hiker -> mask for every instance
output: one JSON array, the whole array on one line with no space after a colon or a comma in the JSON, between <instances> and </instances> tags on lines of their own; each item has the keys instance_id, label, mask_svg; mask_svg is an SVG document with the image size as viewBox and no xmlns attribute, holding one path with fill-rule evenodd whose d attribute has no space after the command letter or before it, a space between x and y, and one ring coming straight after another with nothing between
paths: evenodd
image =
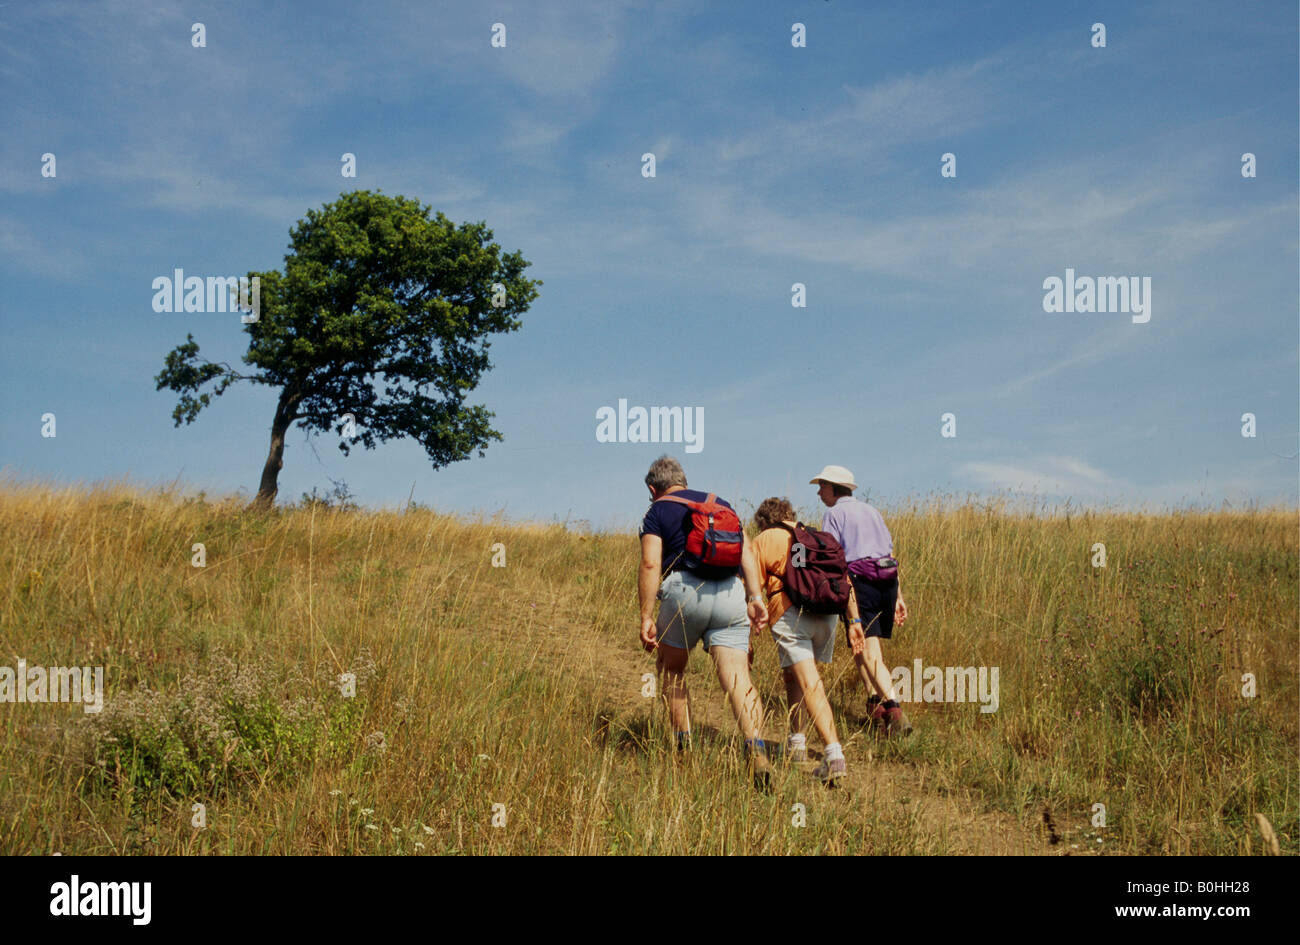
<instances>
[{"instance_id":1,"label":"hiker","mask_svg":"<svg viewBox=\"0 0 1300 945\"><path fill-rule=\"evenodd\" d=\"M816 663L831 663L839 615L848 607L851 645L859 651L864 645L860 619L850 591L850 581L841 549L823 532L812 533L799 523L789 499L773 497L762 501L753 518L760 531L753 543L759 569L767 584L769 629L776 644L787 695L790 723L785 756L792 762L808 761L804 716L809 715L824 744L823 759L814 776L831 786L847 774L846 762L836 729L830 704ZM791 568L804 566L813 582L825 574L825 605L806 596L805 584L794 585ZM815 554L819 544L832 553L822 556ZM802 546L791 560L796 540Z\"/></svg>"},{"instance_id":2,"label":"hiker","mask_svg":"<svg viewBox=\"0 0 1300 945\"><path fill-rule=\"evenodd\" d=\"M660 685L680 751L690 745L690 721L684 672L690 652L701 638L742 732L750 768L759 787L766 787L770 778L770 764L762 737L762 703L749 675L749 633L758 631L767 621L758 568L750 545L731 506L712 494L688 489L685 473L676 459L663 455L652 464L645 478L652 502L640 530L641 556L638 579L641 643L647 652L655 652ZM655 599L662 601L657 620L653 613Z\"/></svg>"},{"instance_id":3,"label":"hiker","mask_svg":"<svg viewBox=\"0 0 1300 945\"><path fill-rule=\"evenodd\" d=\"M862 652L855 653L855 662L868 694L868 707L871 721L882 726L887 736L908 735L913 726L897 701L890 674L881 654L880 639L891 639L894 624L902 625L909 615L899 587L897 562L892 557L892 538L879 512L870 504L854 498L852 492L858 487L851 472L843 466L829 465L809 482L818 486L818 496L827 508L821 527L836 538L843 547L866 642Z\"/></svg>"}]
</instances>

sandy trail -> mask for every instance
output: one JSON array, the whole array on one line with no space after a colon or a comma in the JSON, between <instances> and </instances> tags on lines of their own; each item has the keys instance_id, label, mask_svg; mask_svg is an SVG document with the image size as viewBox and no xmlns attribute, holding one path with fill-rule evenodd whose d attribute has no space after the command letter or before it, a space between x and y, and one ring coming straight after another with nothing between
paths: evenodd
<instances>
[{"instance_id":1,"label":"sandy trail","mask_svg":"<svg viewBox=\"0 0 1300 945\"><path fill-rule=\"evenodd\" d=\"M944 853L988 855L1061 855L1061 846L1052 847L1042 825L1025 823L1004 812L991 810L975 796L954 796L928 784L926 765L877 759L879 739L858 720L849 719L840 734L850 771L841 789L870 805L910 805L910 816L924 834L938 837ZM626 646L614 645L601 634L563 634L564 641L556 647L557 631L583 625L576 615L573 622L557 619L550 627L540 620L529 632L539 645L537 652L553 654L544 661L560 663L586 685L603 694L604 712L596 727L614 725L644 733L652 711L663 711L654 700L642 696L643 674L654 672L654 659L640 649L630 628ZM689 677L693 727L698 737L734 739L736 731L734 719L712 675L711 662L700 646L691 655L691 667L709 667L707 678ZM787 731L783 701L766 692L764 739L782 745ZM755 660L775 660L774 646L770 638L760 641ZM828 683L846 668L840 654L825 674ZM820 742L810 731L810 756L819 757ZM863 703L860 689L854 695L854 705Z\"/></svg>"}]
</instances>

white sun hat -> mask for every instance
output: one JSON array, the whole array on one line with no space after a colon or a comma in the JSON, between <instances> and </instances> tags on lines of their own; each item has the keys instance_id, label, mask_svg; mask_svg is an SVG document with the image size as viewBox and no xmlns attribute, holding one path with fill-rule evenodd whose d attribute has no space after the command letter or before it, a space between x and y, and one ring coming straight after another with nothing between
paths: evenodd
<instances>
[{"instance_id":1,"label":"white sun hat","mask_svg":"<svg viewBox=\"0 0 1300 945\"><path fill-rule=\"evenodd\" d=\"M844 467L836 465L826 465L815 479L810 480L811 485L824 481L845 486L851 490L856 489L857 485L850 470Z\"/></svg>"}]
</instances>

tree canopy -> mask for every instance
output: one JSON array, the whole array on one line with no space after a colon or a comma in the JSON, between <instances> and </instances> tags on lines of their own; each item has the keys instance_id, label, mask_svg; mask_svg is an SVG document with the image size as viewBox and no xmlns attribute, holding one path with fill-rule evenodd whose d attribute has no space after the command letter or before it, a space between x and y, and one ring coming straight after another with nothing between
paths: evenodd
<instances>
[{"instance_id":1,"label":"tree canopy","mask_svg":"<svg viewBox=\"0 0 1300 945\"><path fill-rule=\"evenodd\" d=\"M250 343L242 361L254 370L249 374L202 359L192 335L168 354L156 387L181 394L172 415L176 426L190 422L232 383L246 380L280 389L257 502L270 505L275 497L286 432L294 422L313 433L346 432L350 413L356 429L339 444L345 454L358 442L369 449L390 438L410 436L423 446L435 469L470 456L502 436L489 425L494 414L481 405L466 405L465 399L490 367L490 335L517 330L542 281L523 278L529 264L518 251L504 255L484 222L456 224L413 199L358 190L307 214L292 230L283 271L249 273L260 281L260 314L244 326Z\"/></svg>"}]
</instances>

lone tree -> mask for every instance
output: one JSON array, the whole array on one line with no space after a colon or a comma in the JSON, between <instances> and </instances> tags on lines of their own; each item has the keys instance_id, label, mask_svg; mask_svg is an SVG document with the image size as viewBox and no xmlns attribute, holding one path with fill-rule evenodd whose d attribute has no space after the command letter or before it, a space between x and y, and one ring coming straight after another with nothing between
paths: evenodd
<instances>
[{"instance_id":1,"label":"lone tree","mask_svg":"<svg viewBox=\"0 0 1300 945\"><path fill-rule=\"evenodd\" d=\"M488 424L494 414L481 405L466 406L463 400L490 367L488 334L515 330L542 282L522 278L529 264L519 252L503 256L484 222L457 225L414 200L358 190L312 211L292 229L284 270L249 274L260 278L260 314L244 326L251 340L242 360L256 370L248 375L200 358L193 336L167 354L156 388L181 394L173 415L176 427L193 422L202 408L236 381L247 380L280 388L271 428L270 447L254 506L270 507L277 493L286 432L295 421L310 432L352 432L339 445L345 456L358 441L371 450L376 442L409 435L423 445L435 469L464 458L502 436ZM210 392L198 393L208 382L216 382Z\"/></svg>"}]
</instances>

